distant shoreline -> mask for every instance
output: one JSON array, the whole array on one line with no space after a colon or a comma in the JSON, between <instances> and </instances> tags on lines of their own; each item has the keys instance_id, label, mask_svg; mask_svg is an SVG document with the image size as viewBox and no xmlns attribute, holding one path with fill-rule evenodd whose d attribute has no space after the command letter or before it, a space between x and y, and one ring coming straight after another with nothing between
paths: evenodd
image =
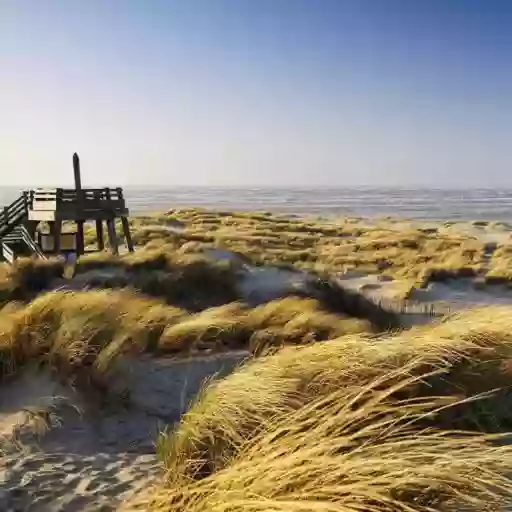
<instances>
[{"instance_id":1,"label":"distant shoreline","mask_svg":"<svg viewBox=\"0 0 512 512\"><path fill-rule=\"evenodd\" d=\"M181 187L124 187L128 205L133 215L142 215L174 208L202 208L219 211L266 211L281 215L313 216L326 218L341 217L351 217L369 219L388 217L404 220L469 222L473 221L506 222L512 219L512 190L498 189L439 190L431 189L365 188L289 188ZM22 187L0 187L0 207L7 205L17 198Z\"/></svg>"}]
</instances>

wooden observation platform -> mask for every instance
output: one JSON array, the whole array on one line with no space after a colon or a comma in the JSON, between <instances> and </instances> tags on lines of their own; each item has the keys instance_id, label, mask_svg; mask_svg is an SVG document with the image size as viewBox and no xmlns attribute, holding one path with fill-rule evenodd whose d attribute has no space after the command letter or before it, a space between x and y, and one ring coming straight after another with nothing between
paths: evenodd
<instances>
[{"instance_id":1,"label":"wooden observation platform","mask_svg":"<svg viewBox=\"0 0 512 512\"><path fill-rule=\"evenodd\" d=\"M33 189L24 191L16 201L0 210L0 258L12 262L19 256L33 255L43 258L50 254L76 253L77 257L85 252L84 233L84 224L91 221L96 224L97 251L105 250L104 223L110 248L115 255L119 252L116 230L116 219L121 219L122 230L128 251L134 250L129 227L128 214L122 188L82 188L79 156L75 153L73 157L75 188ZM67 225L70 221L76 225L76 232L66 232L62 229L64 221ZM42 221L49 225L49 233L43 233L37 229Z\"/></svg>"}]
</instances>

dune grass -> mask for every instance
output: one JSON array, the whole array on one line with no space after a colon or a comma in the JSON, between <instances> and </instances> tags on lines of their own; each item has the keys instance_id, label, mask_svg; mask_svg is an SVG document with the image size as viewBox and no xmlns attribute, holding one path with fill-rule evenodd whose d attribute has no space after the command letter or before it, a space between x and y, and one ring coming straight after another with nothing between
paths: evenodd
<instances>
[{"instance_id":1,"label":"dune grass","mask_svg":"<svg viewBox=\"0 0 512 512\"><path fill-rule=\"evenodd\" d=\"M369 510L487 510L483 508L460 508L466 489L474 499L476 490L484 482L468 480L466 471L480 456L483 470L499 470L484 486L489 492L510 468L497 468L496 464L512 465L508 448L498 454L492 446L474 437L461 443L460 432L491 434L510 431L512 419L510 399L512 348L510 307L495 307L464 313L429 327L418 327L385 340L376 341L355 336L302 347L287 347L272 355L258 359L223 380L210 385L195 402L175 431L161 437L158 451L168 470L168 482L155 495L154 510L199 510L207 503L215 503L219 510ZM443 492L457 503L453 508L441 508ZM428 500L421 505L402 489L401 485Z\"/></svg>"},{"instance_id":2,"label":"dune grass","mask_svg":"<svg viewBox=\"0 0 512 512\"><path fill-rule=\"evenodd\" d=\"M345 218L333 219L296 219L265 213L218 212L193 208L181 208L156 215L138 218L133 221L134 236L139 246L158 247L166 246L167 250L190 253L201 252L206 246L223 248L243 253L255 263L289 264L301 269L338 273L354 270L370 273L383 274L416 286L425 286L428 282L469 277L490 275L501 274L508 261L512 245L508 239L499 244L495 256L488 262L486 258L487 244L470 233L458 232L455 226L424 228L420 224L406 223L390 219L373 220ZM184 229L179 232L165 230L165 224L177 220L184 224ZM406 298L411 289L404 286L402 298ZM484 229L493 229L493 225L479 226Z\"/></svg>"},{"instance_id":3,"label":"dune grass","mask_svg":"<svg viewBox=\"0 0 512 512\"><path fill-rule=\"evenodd\" d=\"M172 467L169 467L169 442L163 437L157 447L169 468L166 481L136 498L129 509L191 512L204 510L272 512L338 511L408 512L504 510L512 504L512 483L509 476L512 465L512 451L508 435L491 435L428 427L428 419L468 403L454 397L439 396L407 397L411 388L422 387L424 381L443 372L442 366L427 372L421 359L415 359L400 368L387 370L358 387L331 388L324 393L306 395L304 391L288 397L288 403L268 418L249 434L242 430L232 430L231 444L218 454L217 466L204 473L205 458L187 459L181 452L173 454ZM235 416L239 408L226 410L228 416ZM203 414L197 407L188 414ZM222 434L224 426L219 424L218 434ZM256 406L252 408L256 417L259 413Z\"/></svg>"},{"instance_id":4,"label":"dune grass","mask_svg":"<svg viewBox=\"0 0 512 512\"><path fill-rule=\"evenodd\" d=\"M213 261L200 254L180 254L165 248L142 250L119 258L108 254L91 254L80 259L76 266L76 275L82 275L95 271L100 271L87 282L93 287L110 288L121 288L130 286L143 294L162 299L169 304L193 311L197 311L239 300L240 296L236 288L236 268L230 261Z\"/></svg>"},{"instance_id":5,"label":"dune grass","mask_svg":"<svg viewBox=\"0 0 512 512\"><path fill-rule=\"evenodd\" d=\"M65 266L62 261L56 260L20 259L16 264L12 266L6 263L0 263L0 308L4 305L11 301L29 301L48 286L52 281L63 277L65 270Z\"/></svg>"},{"instance_id":6,"label":"dune grass","mask_svg":"<svg viewBox=\"0 0 512 512\"><path fill-rule=\"evenodd\" d=\"M227 212L190 208L180 208L153 215L135 217L130 220L133 237L139 252L148 253L142 266L147 267L149 260L153 260L154 269L165 270L176 264L182 266L187 257L196 256L208 247L228 249L239 253L255 264L286 264L296 268L333 274L354 270L385 275L404 282L402 298L407 298L412 286L426 286L428 282L469 277L487 277L486 284L509 284L512 248L512 238L506 236L505 225L474 223L475 229L492 229L505 233L503 240L489 251L489 244L454 224L426 228L416 224L391 219L319 218L290 218L265 212ZM83 269L115 264L113 258L105 254L100 256L96 255L83 258L79 268ZM204 273L199 272L202 263L196 262L194 272L203 277L215 275L215 268L203 264ZM90 225L86 230L88 244L94 248L94 230ZM140 256L136 254L130 263L124 263L133 271L142 267L136 263ZM167 262L154 256L156 251L167 255ZM175 230L175 222L184 227Z\"/></svg>"},{"instance_id":7,"label":"dune grass","mask_svg":"<svg viewBox=\"0 0 512 512\"><path fill-rule=\"evenodd\" d=\"M29 304L11 303L9 309L0 311L0 377L7 377L24 364L42 361L66 375L73 375L83 370L91 371L93 375L100 376L107 370L111 361L123 353L147 353L186 356L192 353L209 353L237 349L249 350L255 354L289 344L305 344L329 339L356 332L372 332L372 326L366 321L331 314L322 309L317 301L310 299L290 298L273 301L255 308L248 308L238 303L210 308L196 314L129 291L99 290L78 292L57 291L40 295Z\"/></svg>"}]
</instances>

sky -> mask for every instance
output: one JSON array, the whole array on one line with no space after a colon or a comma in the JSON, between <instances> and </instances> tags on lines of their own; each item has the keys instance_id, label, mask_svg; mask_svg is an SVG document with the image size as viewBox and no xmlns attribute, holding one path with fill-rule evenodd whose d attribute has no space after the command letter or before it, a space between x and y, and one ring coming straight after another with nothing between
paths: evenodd
<instances>
[{"instance_id":1,"label":"sky","mask_svg":"<svg viewBox=\"0 0 512 512\"><path fill-rule=\"evenodd\" d=\"M66 186L72 183L72 153L80 153L83 185L177 186L272 186L341 187L345 186L512 187L512 2L503 0L0 0L0 186L54 185Z\"/></svg>"}]
</instances>

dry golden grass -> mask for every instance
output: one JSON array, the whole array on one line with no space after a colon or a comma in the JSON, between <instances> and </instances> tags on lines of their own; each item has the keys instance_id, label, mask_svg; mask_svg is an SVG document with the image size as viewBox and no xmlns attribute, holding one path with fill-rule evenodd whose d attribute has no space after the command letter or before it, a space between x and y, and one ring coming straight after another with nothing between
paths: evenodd
<instances>
[{"instance_id":1,"label":"dry golden grass","mask_svg":"<svg viewBox=\"0 0 512 512\"><path fill-rule=\"evenodd\" d=\"M273 355L256 360L225 379L208 387L185 416L177 430L160 438L159 451L169 471L169 480L162 510L199 510L206 499L227 499L224 509L219 501L219 510L229 510L229 498L222 492L233 491L233 511L245 503L255 503L253 510L275 510L275 501L293 494L288 510L306 510L308 505L300 504L302 493L321 485L327 510L338 510L333 506L340 491L350 503L349 494L359 482L358 470L370 472L361 484L367 493L373 493L369 480L378 462L366 463L368 446L352 446L346 429L356 417L359 425L373 430L376 441L396 431L393 443L403 442L404 452L397 445L377 448L387 453L390 472L383 485L392 487L399 482L406 484L417 463L420 472L432 469L424 478L435 488L448 478L448 486L460 484L467 475L462 469L467 452L445 445L434 436L425 442L425 450L432 451L432 458L427 457L416 437L405 437L405 431L393 419L387 431L379 421L384 407L390 407L399 415L404 408L404 400L414 408L421 402L421 418L417 418L411 428L417 433L427 429L445 429L449 431L507 432L512 424L510 395L512 351L512 318L508 307L500 307L465 313L433 326L416 328L385 340L376 341L359 337L349 337L299 348L287 347ZM255 458L260 462L259 472L270 476L274 468L278 468L283 452L290 461L297 455L292 444L288 446L285 427L303 435L297 466L311 469L311 475L298 469L283 480L290 486L261 488L250 477ZM330 453L343 468L351 458L361 467L323 488L318 479L328 480L332 461L324 460L322 451L346 442L347 453ZM438 508L393 508L387 496L388 504L361 510L446 510ZM469 442L477 457L491 455L492 451ZM318 421L320 429L329 426L324 438L308 429ZM332 405L319 416L316 408L324 399ZM273 451L266 451L264 446L269 436L273 437ZM452 468L441 455L445 449L454 462ZM425 412L432 396L437 410ZM489 467L498 460L486 459L482 467ZM315 463L306 459L319 457L316 472L312 470ZM481 400L473 399L487 392L492 394ZM406 460L403 473L396 468ZM508 451L506 464L512 464Z\"/></svg>"},{"instance_id":2,"label":"dry golden grass","mask_svg":"<svg viewBox=\"0 0 512 512\"><path fill-rule=\"evenodd\" d=\"M125 262L129 267L140 268L152 260L155 269L165 270L166 265L172 266L172 260L184 259L201 252L207 247L218 247L238 252L254 263L267 263L291 265L297 268L331 273L338 273L356 269L364 272L384 274L404 282L402 295L395 298L407 298L412 286L423 286L429 282L462 277L485 277L488 284L509 282L512 263L512 245L506 235L508 225L473 223L475 228L495 230L504 234L503 241L487 254L489 245L465 230L465 224L459 229L457 224L425 228L420 225L388 219L372 220L344 218L326 220L289 218L264 212L224 212L190 208L181 208L158 214L135 217L130 220L134 240L140 254L133 256L131 263ZM112 256L96 254L83 258L79 266L82 270L116 262ZM87 243L94 247L94 228L87 225L86 233ZM215 271L210 262L202 276L213 275ZM183 230L175 229L174 225L178 221L184 226ZM0 268L0 284L4 273ZM136 260L146 260L137 266Z\"/></svg>"},{"instance_id":3,"label":"dry golden grass","mask_svg":"<svg viewBox=\"0 0 512 512\"><path fill-rule=\"evenodd\" d=\"M21 259L13 266L6 263L0 263L0 307L10 301L29 300L42 291L54 280L62 277L65 270L65 266L61 261L55 260Z\"/></svg>"},{"instance_id":4,"label":"dry golden grass","mask_svg":"<svg viewBox=\"0 0 512 512\"><path fill-rule=\"evenodd\" d=\"M443 373L443 366L426 373L420 357L399 368L385 370L359 387L332 388L320 394L299 393L288 397L289 406L278 410L256 429L250 432L232 431L232 445L220 455L215 468L205 468L205 458L188 459L178 452L163 484L144 493L131 503L128 509L176 512L211 510L226 512L302 512L311 511L346 512L367 511L371 512L496 511L512 504L512 483L509 476L512 468L512 446L502 446L509 440L508 436L474 434L426 427L425 420L465 404L453 397L426 396L395 399L396 395L407 397L410 389L424 386L423 381ZM169 458L169 443L162 439L158 449ZM225 413L234 416L238 410L229 408ZM189 414L202 414L197 409Z\"/></svg>"},{"instance_id":5,"label":"dry golden grass","mask_svg":"<svg viewBox=\"0 0 512 512\"><path fill-rule=\"evenodd\" d=\"M199 254L180 254L162 247L158 249L141 250L119 258L106 253L88 255L80 259L76 266L76 274L82 274L92 270L105 271L112 270L112 277L99 275L91 278L91 283L94 287L109 288L121 288L129 285L146 295L164 299L167 303L193 311L199 311L209 307L216 306L239 300L239 295L236 288L236 268L230 261L215 262Z\"/></svg>"},{"instance_id":6,"label":"dry golden grass","mask_svg":"<svg viewBox=\"0 0 512 512\"><path fill-rule=\"evenodd\" d=\"M122 352L138 353L145 352L182 355L200 352L218 352L234 349L245 349L257 353L289 344L303 344L334 338L348 333L373 331L369 322L324 312L317 301L309 299L291 298L274 301L252 309L236 303L207 309L195 314L128 291L99 290L78 292L51 292L40 296L29 304L15 303L0 312L0 377L13 374L16 368L26 363L38 361L46 362L66 374L74 374L85 368L99 376L107 370L110 362Z\"/></svg>"},{"instance_id":7,"label":"dry golden grass","mask_svg":"<svg viewBox=\"0 0 512 512\"><path fill-rule=\"evenodd\" d=\"M83 368L106 369L108 361L124 350L143 352L149 348L167 326L185 316L185 312L151 299L142 298L128 292L53 292L40 296L28 305L0 314L0 374L3 378L14 372L18 366L39 361L46 362L66 374L74 373Z\"/></svg>"},{"instance_id":8,"label":"dry golden grass","mask_svg":"<svg viewBox=\"0 0 512 512\"><path fill-rule=\"evenodd\" d=\"M336 273L357 269L365 272L386 274L395 278L410 280L418 285L424 284L426 280L442 280L486 274L487 269L484 260L485 244L473 236L446 229L416 227L388 219L370 222L363 219L350 219L314 220L292 219L266 213L247 213L219 212L197 209L175 209L163 214L133 219L134 238L139 245L152 248L165 246L166 250L190 253L203 250L206 246L224 248L242 253L255 263L274 263L288 264L303 269ZM165 224L178 219L186 228L180 233L165 229ZM404 286L404 299L408 291Z\"/></svg>"},{"instance_id":9,"label":"dry golden grass","mask_svg":"<svg viewBox=\"0 0 512 512\"><path fill-rule=\"evenodd\" d=\"M334 315L321 310L317 301L309 299L287 298L249 309L237 304L231 304L217 308L206 310L166 329L162 335L159 346L163 352L182 352L193 346L195 350L208 349L212 350L247 349L254 353L260 353L265 350L291 344L295 345L336 338L342 335L358 332L372 332L372 326L368 321Z\"/></svg>"}]
</instances>

